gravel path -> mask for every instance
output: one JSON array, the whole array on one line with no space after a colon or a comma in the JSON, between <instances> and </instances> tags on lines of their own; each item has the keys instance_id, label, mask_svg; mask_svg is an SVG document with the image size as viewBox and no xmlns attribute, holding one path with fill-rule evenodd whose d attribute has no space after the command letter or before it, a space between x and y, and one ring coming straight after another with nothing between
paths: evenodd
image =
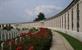
<instances>
[{"instance_id":1,"label":"gravel path","mask_svg":"<svg viewBox=\"0 0 82 50\"><path fill-rule=\"evenodd\" d=\"M51 46L50 50L74 50L68 42L63 36L58 33L54 31L52 31L53 33L53 37L52 48Z\"/></svg>"}]
</instances>

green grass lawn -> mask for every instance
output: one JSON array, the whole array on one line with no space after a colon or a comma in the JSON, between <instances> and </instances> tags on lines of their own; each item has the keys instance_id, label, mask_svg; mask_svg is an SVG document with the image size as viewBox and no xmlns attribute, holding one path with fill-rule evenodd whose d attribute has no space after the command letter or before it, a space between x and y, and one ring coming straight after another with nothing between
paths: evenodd
<instances>
[{"instance_id":1,"label":"green grass lawn","mask_svg":"<svg viewBox=\"0 0 82 50\"><path fill-rule=\"evenodd\" d=\"M75 50L82 50L82 42L81 42L73 37L66 34L62 32L58 31L55 31L59 33L67 39L70 44L74 49Z\"/></svg>"}]
</instances>

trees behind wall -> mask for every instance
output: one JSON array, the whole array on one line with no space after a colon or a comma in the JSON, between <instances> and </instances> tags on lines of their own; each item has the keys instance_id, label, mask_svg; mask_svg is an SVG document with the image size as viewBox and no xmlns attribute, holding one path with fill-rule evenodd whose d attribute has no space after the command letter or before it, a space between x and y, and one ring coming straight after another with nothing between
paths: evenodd
<instances>
[{"instance_id":1,"label":"trees behind wall","mask_svg":"<svg viewBox=\"0 0 82 50\"><path fill-rule=\"evenodd\" d=\"M40 12L38 16L39 17L34 20L34 21L38 21L46 19L44 13Z\"/></svg>"},{"instance_id":2,"label":"trees behind wall","mask_svg":"<svg viewBox=\"0 0 82 50\"><path fill-rule=\"evenodd\" d=\"M12 27L11 24L6 24L5 27L3 23L2 25L2 29L5 30L9 30L13 29L13 25Z\"/></svg>"}]
</instances>

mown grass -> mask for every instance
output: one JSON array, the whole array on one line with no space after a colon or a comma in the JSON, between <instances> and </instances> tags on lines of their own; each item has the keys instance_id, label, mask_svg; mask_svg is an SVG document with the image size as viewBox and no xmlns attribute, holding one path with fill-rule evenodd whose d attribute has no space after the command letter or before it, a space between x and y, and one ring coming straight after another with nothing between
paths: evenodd
<instances>
[{"instance_id":1,"label":"mown grass","mask_svg":"<svg viewBox=\"0 0 82 50\"><path fill-rule=\"evenodd\" d=\"M82 42L81 42L73 37L66 34L62 32L58 31L55 32L57 32L64 36L70 44L74 49L75 50L82 50Z\"/></svg>"}]
</instances>

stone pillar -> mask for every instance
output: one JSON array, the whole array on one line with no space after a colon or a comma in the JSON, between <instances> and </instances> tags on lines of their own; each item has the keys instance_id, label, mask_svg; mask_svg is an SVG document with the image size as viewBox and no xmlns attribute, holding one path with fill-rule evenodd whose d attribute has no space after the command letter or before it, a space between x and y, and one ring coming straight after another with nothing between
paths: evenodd
<instances>
[{"instance_id":1,"label":"stone pillar","mask_svg":"<svg viewBox=\"0 0 82 50\"><path fill-rule=\"evenodd\" d=\"M71 12L71 8L69 11L69 30L72 30L72 23L71 16L72 18Z\"/></svg>"},{"instance_id":2,"label":"stone pillar","mask_svg":"<svg viewBox=\"0 0 82 50\"><path fill-rule=\"evenodd\" d=\"M68 12L66 12L66 30L68 30Z\"/></svg>"},{"instance_id":3,"label":"stone pillar","mask_svg":"<svg viewBox=\"0 0 82 50\"><path fill-rule=\"evenodd\" d=\"M77 7L76 4L73 8L74 13L73 11L74 20L72 21L74 21L74 25L73 30L76 31L77 31Z\"/></svg>"},{"instance_id":4,"label":"stone pillar","mask_svg":"<svg viewBox=\"0 0 82 50\"><path fill-rule=\"evenodd\" d=\"M55 17L55 25L57 29L57 19Z\"/></svg>"},{"instance_id":5,"label":"stone pillar","mask_svg":"<svg viewBox=\"0 0 82 50\"><path fill-rule=\"evenodd\" d=\"M80 0L79 4L79 8L80 14L79 13L80 17L80 32L82 32L82 0Z\"/></svg>"},{"instance_id":6,"label":"stone pillar","mask_svg":"<svg viewBox=\"0 0 82 50\"><path fill-rule=\"evenodd\" d=\"M55 28L56 26L56 18L54 22L55 22Z\"/></svg>"},{"instance_id":7,"label":"stone pillar","mask_svg":"<svg viewBox=\"0 0 82 50\"><path fill-rule=\"evenodd\" d=\"M58 18L58 28L60 28L60 15Z\"/></svg>"},{"instance_id":8,"label":"stone pillar","mask_svg":"<svg viewBox=\"0 0 82 50\"><path fill-rule=\"evenodd\" d=\"M65 25L64 23L65 27L64 25L65 28L63 29L66 29L66 12L64 15L64 21Z\"/></svg>"},{"instance_id":9,"label":"stone pillar","mask_svg":"<svg viewBox=\"0 0 82 50\"><path fill-rule=\"evenodd\" d=\"M63 30L65 26L65 21L64 23L65 18L64 17L64 13L62 17L63 17Z\"/></svg>"},{"instance_id":10,"label":"stone pillar","mask_svg":"<svg viewBox=\"0 0 82 50\"><path fill-rule=\"evenodd\" d=\"M62 20L61 24L62 26L62 30L63 28L63 16L61 16Z\"/></svg>"},{"instance_id":11,"label":"stone pillar","mask_svg":"<svg viewBox=\"0 0 82 50\"><path fill-rule=\"evenodd\" d=\"M60 16L60 26L62 29L62 16Z\"/></svg>"}]
</instances>

